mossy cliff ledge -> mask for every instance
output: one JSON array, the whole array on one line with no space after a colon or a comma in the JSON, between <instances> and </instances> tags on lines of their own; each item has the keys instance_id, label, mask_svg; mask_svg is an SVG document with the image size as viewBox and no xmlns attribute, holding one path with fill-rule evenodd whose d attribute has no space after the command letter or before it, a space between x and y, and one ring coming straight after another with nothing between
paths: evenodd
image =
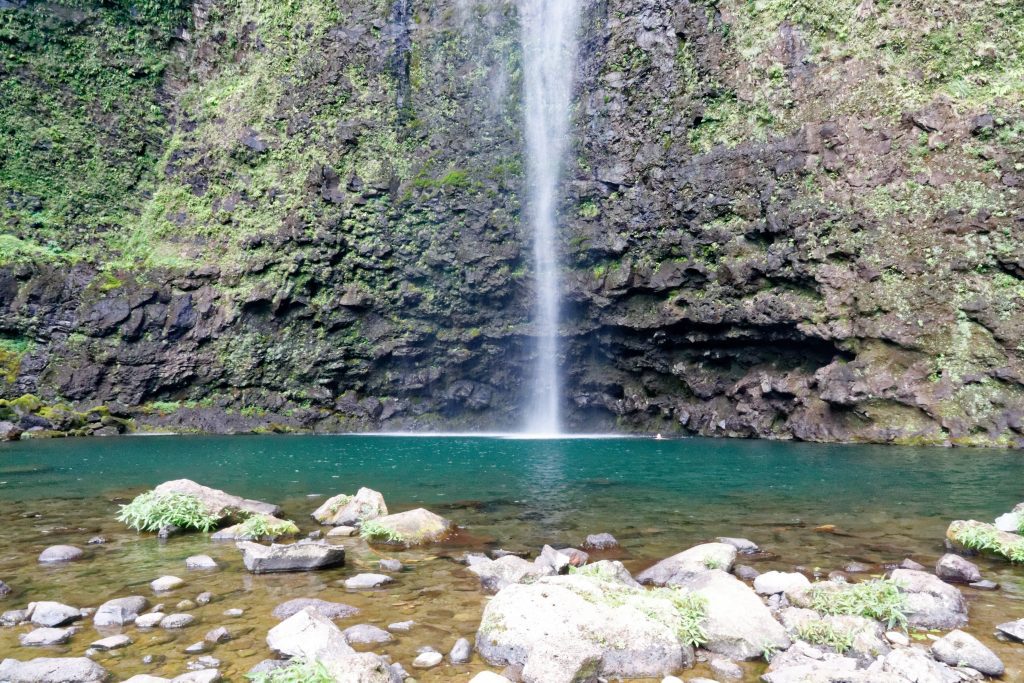
<instances>
[{"instance_id":1,"label":"mossy cliff ledge","mask_svg":"<svg viewBox=\"0 0 1024 683\"><path fill-rule=\"evenodd\" d=\"M204 431L518 428L533 359L530 235L520 216L523 187L520 24L515 2L328 0L152 2L0 2L0 396L10 401L27 394L80 415L100 407L138 429ZM594 0L584 3L572 150L562 191L563 366L569 427L805 440L1020 446L1024 440L1024 226L1020 184L1024 173L1024 8L1019 3L867 2Z\"/></svg>"}]
</instances>

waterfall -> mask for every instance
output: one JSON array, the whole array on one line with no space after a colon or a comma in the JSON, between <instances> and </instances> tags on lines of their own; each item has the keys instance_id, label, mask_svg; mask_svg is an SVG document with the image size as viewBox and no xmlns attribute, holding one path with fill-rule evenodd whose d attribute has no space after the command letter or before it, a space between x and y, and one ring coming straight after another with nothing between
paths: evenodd
<instances>
[{"instance_id":1,"label":"waterfall","mask_svg":"<svg viewBox=\"0 0 1024 683\"><path fill-rule=\"evenodd\" d=\"M533 232L536 303L535 314L537 359L534 373L529 414L526 426L527 432L540 435L559 434L561 425L560 412L562 392L558 363L558 339L560 292L557 230L558 191L564 158L569 146L573 80L576 57L576 34L579 16L579 0L521 0L521 10L527 175L528 183L525 212Z\"/></svg>"}]
</instances>

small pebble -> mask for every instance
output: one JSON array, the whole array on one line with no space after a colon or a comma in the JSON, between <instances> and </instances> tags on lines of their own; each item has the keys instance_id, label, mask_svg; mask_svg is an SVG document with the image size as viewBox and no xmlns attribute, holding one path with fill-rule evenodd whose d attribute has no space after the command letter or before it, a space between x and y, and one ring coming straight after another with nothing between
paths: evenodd
<instances>
[{"instance_id":1,"label":"small pebble","mask_svg":"<svg viewBox=\"0 0 1024 683\"><path fill-rule=\"evenodd\" d=\"M223 612L223 615L229 617L240 617L244 615L244 610L239 608L229 608Z\"/></svg>"},{"instance_id":2,"label":"small pebble","mask_svg":"<svg viewBox=\"0 0 1024 683\"><path fill-rule=\"evenodd\" d=\"M87 544L92 545L100 545L105 544L109 541L106 537L102 536L94 536L87 541Z\"/></svg>"},{"instance_id":3,"label":"small pebble","mask_svg":"<svg viewBox=\"0 0 1024 683\"><path fill-rule=\"evenodd\" d=\"M207 591L202 593L201 593L196 597L195 602L199 605L206 605L213 601L214 597L212 592Z\"/></svg>"},{"instance_id":4,"label":"small pebble","mask_svg":"<svg viewBox=\"0 0 1024 683\"><path fill-rule=\"evenodd\" d=\"M416 657L412 663L413 668L426 669L438 666L443 660L441 653L434 651L424 652Z\"/></svg>"},{"instance_id":5,"label":"small pebble","mask_svg":"<svg viewBox=\"0 0 1024 683\"><path fill-rule=\"evenodd\" d=\"M399 560L393 559L381 559L379 563L379 568L384 571L399 572L404 568L402 564Z\"/></svg>"},{"instance_id":6,"label":"small pebble","mask_svg":"<svg viewBox=\"0 0 1024 683\"><path fill-rule=\"evenodd\" d=\"M180 601L176 605L176 609L182 611L186 611L196 609L197 605L193 600L185 599Z\"/></svg>"},{"instance_id":7,"label":"small pebble","mask_svg":"<svg viewBox=\"0 0 1024 683\"><path fill-rule=\"evenodd\" d=\"M227 628L221 626L206 633L204 640L211 643L221 643L226 642L231 639L231 635Z\"/></svg>"}]
</instances>

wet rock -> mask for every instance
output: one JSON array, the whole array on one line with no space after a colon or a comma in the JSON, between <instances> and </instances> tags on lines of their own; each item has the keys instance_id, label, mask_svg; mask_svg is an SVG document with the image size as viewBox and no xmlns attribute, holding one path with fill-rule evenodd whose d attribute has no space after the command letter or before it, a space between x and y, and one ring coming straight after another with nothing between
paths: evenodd
<instances>
[{"instance_id":1,"label":"wet rock","mask_svg":"<svg viewBox=\"0 0 1024 683\"><path fill-rule=\"evenodd\" d=\"M63 626L78 620L82 617L80 610L61 603L50 601L31 602L27 608L27 618L34 624L38 626L51 627Z\"/></svg>"},{"instance_id":2,"label":"wet rock","mask_svg":"<svg viewBox=\"0 0 1024 683\"><path fill-rule=\"evenodd\" d=\"M195 623L196 619L193 615L185 613L175 613L164 617L159 621L159 626L164 629L173 630L185 628Z\"/></svg>"},{"instance_id":3,"label":"wet rock","mask_svg":"<svg viewBox=\"0 0 1024 683\"><path fill-rule=\"evenodd\" d=\"M244 615L244 610L239 608L230 608L224 611L223 615L228 617L235 618L240 617Z\"/></svg>"},{"instance_id":4,"label":"wet rock","mask_svg":"<svg viewBox=\"0 0 1024 683\"><path fill-rule=\"evenodd\" d=\"M266 659L258 663L249 670L246 675L247 679L252 680L263 674L267 674L275 670L289 666L290 662L288 660L272 659Z\"/></svg>"},{"instance_id":5,"label":"wet rock","mask_svg":"<svg viewBox=\"0 0 1024 683\"><path fill-rule=\"evenodd\" d=\"M345 580L344 584L346 589L353 590L367 590L379 588L394 581L390 576L380 574L368 573L362 573Z\"/></svg>"},{"instance_id":6,"label":"wet rock","mask_svg":"<svg viewBox=\"0 0 1024 683\"><path fill-rule=\"evenodd\" d=\"M19 636L19 641L22 646L27 647L55 646L69 642L72 636L76 633L78 629L74 627L62 628L40 627L30 632Z\"/></svg>"},{"instance_id":7,"label":"wet rock","mask_svg":"<svg viewBox=\"0 0 1024 683\"><path fill-rule=\"evenodd\" d=\"M87 542L88 545L102 545L107 543L108 539L103 536L92 536Z\"/></svg>"},{"instance_id":8,"label":"wet rock","mask_svg":"<svg viewBox=\"0 0 1024 683\"><path fill-rule=\"evenodd\" d=\"M549 545L545 545L542 550L539 556L534 560L534 564L541 569L543 573L554 574L559 574L567 572L571 564L570 557L556 550Z\"/></svg>"},{"instance_id":9,"label":"wet rock","mask_svg":"<svg viewBox=\"0 0 1024 683\"><path fill-rule=\"evenodd\" d=\"M243 562L247 570L255 574L279 572L311 571L345 564L345 547L315 541L300 541L292 544L274 544L266 546L251 542L238 542L237 547L243 552Z\"/></svg>"},{"instance_id":10,"label":"wet rock","mask_svg":"<svg viewBox=\"0 0 1024 683\"><path fill-rule=\"evenodd\" d=\"M281 620L286 619L303 610L310 609L328 619L343 619L360 613L357 608L345 604L310 598L298 598L287 601L276 606L272 613L274 617Z\"/></svg>"},{"instance_id":11,"label":"wet rock","mask_svg":"<svg viewBox=\"0 0 1024 683\"><path fill-rule=\"evenodd\" d=\"M744 678L744 671L738 664L728 659L716 658L712 658L708 664L713 673L720 679L731 679L738 680Z\"/></svg>"},{"instance_id":12,"label":"wet rock","mask_svg":"<svg viewBox=\"0 0 1024 683\"><path fill-rule=\"evenodd\" d=\"M379 563L379 568L384 571L399 572L403 569L403 565L399 560L391 559L381 559Z\"/></svg>"},{"instance_id":13,"label":"wet rock","mask_svg":"<svg viewBox=\"0 0 1024 683\"><path fill-rule=\"evenodd\" d=\"M165 592L172 591L185 585L185 581L179 577L171 576L163 576L154 580L150 584L151 589L155 592Z\"/></svg>"},{"instance_id":14,"label":"wet rock","mask_svg":"<svg viewBox=\"0 0 1024 683\"><path fill-rule=\"evenodd\" d=\"M996 627L997 633L1001 634L1013 640L1020 642L1024 642L1024 619L1000 624Z\"/></svg>"},{"instance_id":15,"label":"wet rock","mask_svg":"<svg viewBox=\"0 0 1024 683\"><path fill-rule=\"evenodd\" d=\"M590 676L637 678L660 676L689 665L693 660L693 650L679 640L680 616L672 602L661 594L614 581L577 574L543 577L532 583L510 585L500 591L486 606L476 638L476 649L492 666L517 665L523 667L523 680L554 683L582 680ZM616 648L608 648L607 643L616 643Z\"/></svg>"},{"instance_id":16,"label":"wet rock","mask_svg":"<svg viewBox=\"0 0 1024 683\"><path fill-rule=\"evenodd\" d=\"M221 665L221 661L215 657L207 655L200 657L193 661L191 661L187 664L187 668L191 671L199 671L215 669L219 668Z\"/></svg>"},{"instance_id":17,"label":"wet rock","mask_svg":"<svg viewBox=\"0 0 1024 683\"><path fill-rule=\"evenodd\" d=\"M441 541L449 534L453 527L452 522L423 508L419 508L405 512L377 518L373 522L373 528L380 532L368 535L368 541L379 543L396 543L408 546L422 545Z\"/></svg>"},{"instance_id":18,"label":"wet rock","mask_svg":"<svg viewBox=\"0 0 1024 683\"><path fill-rule=\"evenodd\" d=\"M909 637L904 633L897 631L889 631L884 634L886 639L892 644L897 646L904 647L908 646L910 643Z\"/></svg>"},{"instance_id":19,"label":"wet rock","mask_svg":"<svg viewBox=\"0 0 1024 683\"><path fill-rule=\"evenodd\" d=\"M388 630L393 632L404 633L411 631L416 622L411 620L407 621L397 622L388 625Z\"/></svg>"},{"instance_id":20,"label":"wet rock","mask_svg":"<svg viewBox=\"0 0 1024 683\"><path fill-rule=\"evenodd\" d=\"M195 602L199 605L206 605L213 601L215 597L212 592L205 591L196 596Z\"/></svg>"},{"instance_id":21,"label":"wet rock","mask_svg":"<svg viewBox=\"0 0 1024 683\"><path fill-rule=\"evenodd\" d=\"M377 644L389 642L394 639L392 635L386 631L375 626L367 624L360 624L349 627L342 632L346 640L350 644Z\"/></svg>"},{"instance_id":22,"label":"wet rock","mask_svg":"<svg viewBox=\"0 0 1024 683\"><path fill-rule=\"evenodd\" d=\"M587 536L583 544L583 548L589 550L607 550L620 547L617 540L611 533L601 533L597 534L592 534Z\"/></svg>"},{"instance_id":23,"label":"wet rock","mask_svg":"<svg viewBox=\"0 0 1024 683\"><path fill-rule=\"evenodd\" d=\"M438 652L430 651L432 652L424 652L420 654L413 660L412 665L414 668L423 669L429 669L438 666L443 660L443 656Z\"/></svg>"},{"instance_id":24,"label":"wet rock","mask_svg":"<svg viewBox=\"0 0 1024 683\"><path fill-rule=\"evenodd\" d=\"M733 571L734 575L743 580L748 581L754 581L761 573L752 566L739 564L735 566Z\"/></svg>"},{"instance_id":25,"label":"wet rock","mask_svg":"<svg viewBox=\"0 0 1024 683\"><path fill-rule=\"evenodd\" d=\"M28 620L28 609L19 609L17 610L9 610L0 614L0 626L7 627L12 627L20 624Z\"/></svg>"},{"instance_id":26,"label":"wet rock","mask_svg":"<svg viewBox=\"0 0 1024 683\"><path fill-rule=\"evenodd\" d=\"M796 572L789 573L774 571L770 571L756 577L754 581L754 588L757 593L763 595L771 595L810 586L810 582L803 574Z\"/></svg>"},{"instance_id":27,"label":"wet rock","mask_svg":"<svg viewBox=\"0 0 1024 683\"><path fill-rule=\"evenodd\" d=\"M873 662L876 657L888 653L890 648L882 627L878 622L861 616L839 615L821 615L811 610L790 607L782 612L782 620L789 633L796 638L809 629L813 632L822 632L841 636L849 642L849 648L841 654L858 659L865 666Z\"/></svg>"},{"instance_id":28,"label":"wet rock","mask_svg":"<svg viewBox=\"0 0 1024 683\"><path fill-rule=\"evenodd\" d=\"M176 604L175 607L178 611L184 612L194 610L198 606L196 602L189 599L183 599Z\"/></svg>"},{"instance_id":29,"label":"wet rock","mask_svg":"<svg viewBox=\"0 0 1024 683\"><path fill-rule=\"evenodd\" d=\"M528 561L513 555L508 555L495 560L486 560L478 562L469 566L469 571L477 575L480 579L482 589L485 593L492 594L496 593L506 586L553 573L550 568Z\"/></svg>"},{"instance_id":30,"label":"wet rock","mask_svg":"<svg viewBox=\"0 0 1024 683\"><path fill-rule=\"evenodd\" d=\"M291 657L301 657L312 660L323 660L354 652L341 631L334 623L314 610L306 608L283 621L269 631L266 640L271 650L281 655Z\"/></svg>"},{"instance_id":31,"label":"wet rock","mask_svg":"<svg viewBox=\"0 0 1024 683\"><path fill-rule=\"evenodd\" d=\"M650 568L640 573L636 578L640 583L659 586L674 585L681 585L700 574L712 570L731 571L736 559L737 551L733 546L721 543L709 543L696 546L659 562Z\"/></svg>"},{"instance_id":32,"label":"wet rock","mask_svg":"<svg viewBox=\"0 0 1024 683\"><path fill-rule=\"evenodd\" d=\"M969 584L970 587L977 590L990 591L994 591L999 589L999 584L990 580L981 580Z\"/></svg>"},{"instance_id":33,"label":"wet rock","mask_svg":"<svg viewBox=\"0 0 1024 683\"><path fill-rule=\"evenodd\" d=\"M980 571L976 565L963 558L958 555L952 554L945 554L938 561L936 567L936 575L941 579L945 581L963 583L970 583L982 580Z\"/></svg>"},{"instance_id":34,"label":"wet rock","mask_svg":"<svg viewBox=\"0 0 1024 683\"><path fill-rule=\"evenodd\" d=\"M460 638L456 642L448 655L451 662L457 664L466 663L470 661L472 654L472 646L468 639L464 638Z\"/></svg>"},{"instance_id":35,"label":"wet rock","mask_svg":"<svg viewBox=\"0 0 1024 683\"><path fill-rule=\"evenodd\" d=\"M897 648L886 655L877 668L884 672L900 676L902 680L929 683L960 683L960 677L956 672L929 656L925 651L915 647Z\"/></svg>"},{"instance_id":36,"label":"wet rock","mask_svg":"<svg viewBox=\"0 0 1024 683\"><path fill-rule=\"evenodd\" d=\"M995 528L1000 531L1012 533L1018 533L1024 524L1024 511L1019 511L1015 511L1004 514L995 519L994 524Z\"/></svg>"},{"instance_id":37,"label":"wet rock","mask_svg":"<svg viewBox=\"0 0 1024 683\"><path fill-rule=\"evenodd\" d=\"M279 532L266 534L258 536L252 533L244 523L238 523L216 531L210 538L215 541L251 541L272 542L286 536L294 536L298 530L290 520L283 519L270 515L259 515L268 528L279 530Z\"/></svg>"},{"instance_id":38,"label":"wet rock","mask_svg":"<svg viewBox=\"0 0 1024 683\"><path fill-rule=\"evenodd\" d=\"M122 683L170 683L170 679L144 674L138 674L127 679Z\"/></svg>"},{"instance_id":39,"label":"wet rock","mask_svg":"<svg viewBox=\"0 0 1024 683\"><path fill-rule=\"evenodd\" d=\"M328 673L334 681L350 681L362 683L401 683L401 678L399 678L389 661L385 658L371 653L356 653L347 655L329 657L324 663Z\"/></svg>"},{"instance_id":40,"label":"wet rock","mask_svg":"<svg viewBox=\"0 0 1024 683\"><path fill-rule=\"evenodd\" d=\"M760 679L765 683L805 683L809 681L818 681L829 682L855 676L854 672L858 669L858 663L856 659L837 654L824 652L802 641L796 641L789 649L772 657L767 671ZM862 683L870 683L870 679L864 679Z\"/></svg>"},{"instance_id":41,"label":"wet rock","mask_svg":"<svg viewBox=\"0 0 1024 683\"><path fill-rule=\"evenodd\" d=\"M931 649L934 658L950 666L957 667L965 666L975 669L988 676L1001 677L1005 670L1004 664L995 653L971 635L959 630L954 630L933 643Z\"/></svg>"},{"instance_id":42,"label":"wet rock","mask_svg":"<svg viewBox=\"0 0 1024 683\"><path fill-rule=\"evenodd\" d=\"M66 545L55 545L47 548L42 551L38 558L38 562L46 564L59 563L75 561L82 559L85 553L82 550L74 546Z\"/></svg>"},{"instance_id":43,"label":"wet rock","mask_svg":"<svg viewBox=\"0 0 1024 683\"><path fill-rule=\"evenodd\" d=\"M204 670L193 671L180 675L172 679L172 683L216 683L222 679L221 675L219 671L215 669L202 669Z\"/></svg>"},{"instance_id":44,"label":"wet rock","mask_svg":"<svg viewBox=\"0 0 1024 683\"><path fill-rule=\"evenodd\" d=\"M383 495L379 492L364 487L359 489L354 496L340 494L325 501L312 515L314 519L322 524L334 526L347 526L354 527L364 521L386 516L388 512Z\"/></svg>"},{"instance_id":45,"label":"wet rock","mask_svg":"<svg viewBox=\"0 0 1024 683\"><path fill-rule=\"evenodd\" d=\"M177 493L193 496L201 501L209 514L215 517L221 518L228 517L239 512L270 515L275 516L281 512L279 506L259 501L247 499L227 493L221 490L210 488L187 479L182 479L165 482L161 484L154 489L157 494Z\"/></svg>"},{"instance_id":46,"label":"wet rock","mask_svg":"<svg viewBox=\"0 0 1024 683\"><path fill-rule=\"evenodd\" d=\"M906 558L900 563L898 568L913 570L918 571L922 571L927 570L925 566L909 558Z\"/></svg>"},{"instance_id":47,"label":"wet rock","mask_svg":"<svg viewBox=\"0 0 1024 683\"><path fill-rule=\"evenodd\" d=\"M13 591L7 583L1 580L0 581L0 598L6 597L12 593Z\"/></svg>"},{"instance_id":48,"label":"wet rock","mask_svg":"<svg viewBox=\"0 0 1024 683\"><path fill-rule=\"evenodd\" d=\"M854 561L847 563L842 570L847 573L866 573L872 571L872 566L861 562Z\"/></svg>"},{"instance_id":49,"label":"wet rock","mask_svg":"<svg viewBox=\"0 0 1024 683\"><path fill-rule=\"evenodd\" d=\"M195 555L187 558L185 562L186 564L186 568L190 570L199 570L214 569L219 568L217 564L209 555Z\"/></svg>"},{"instance_id":50,"label":"wet rock","mask_svg":"<svg viewBox=\"0 0 1024 683\"><path fill-rule=\"evenodd\" d=\"M209 649L210 645L204 641L200 641L188 646L183 650L187 654L200 654L205 652ZM201 668L208 668L206 667L198 667Z\"/></svg>"},{"instance_id":51,"label":"wet rock","mask_svg":"<svg viewBox=\"0 0 1024 683\"><path fill-rule=\"evenodd\" d=\"M772 617L771 613L754 591L741 581L721 570L714 570L700 574L686 583L686 587L705 598L707 603L704 629L708 641L702 646L709 651L737 660L755 659L762 656L765 649L783 650L789 647L791 643L784 627Z\"/></svg>"},{"instance_id":52,"label":"wet rock","mask_svg":"<svg viewBox=\"0 0 1024 683\"><path fill-rule=\"evenodd\" d=\"M959 628L967 623L967 605L962 595L958 589L925 572L901 569L892 571L891 577L906 595L906 604L904 612L910 625L926 629L936 628L945 630Z\"/></svg>"},{"instance_id":53,"label":"wet rock","mask_svg":"<svg viewBox=\"0 0 1024 683\"><path fill-rule=\"evenodd\" d=\"M27 661L21 661L11 658L3 660L0 664L0 681L7 683L100 683L107 680L109 674L103 667L87 658L37 658Z\"/></svg>"},{"instance_id":54,"label":"wet rock","mask_svg":"<svg viewBox=\"0 0 1024 683\"><path fill-rule=\"evenodd\" d=\"M1024 552L1024 537L1017 534L997 530L994 525L984 523L973 520L956 520L951 522L946 532L946 539L953 548L963 548L957 539L966 533L982 534L988 538L986 552L1002 557L1006 559L1018 552Z\"/></svg>"},{"instance_id":55,"label":"wet rock","mask_svg":"<svg viewBox=\"0 0 1024 683\"><path fill-rule=\"evenodd\" d=\"M761 551L760 550L759 546L753 542L745 538L723 537L719 537L715 539L718 543L722 543L730 545L736 548L737 552L741 554L755 554Z\"/></svg>"},{"instance_id":56,"label":"wet rock","mask_svg":"<svg viewBox=\"0 0 1024 683\"><path fill-rule=\"evenodd\" d=\"M166 614L162 612L154 612L146 614L140 615L134 620L136 627L145 629L146 628L155 628L159 626Z\"/></svg>"},{"instance_id":57,"label":"wet rock","mask_svg":"<svg viewBox=\"0 0 1024 683\"><path fill-rule=\"evenodd\" d=\"M218 644L230 641L232 639L232 635L226 627L221 626L207 632L204 637L204 641L211 643Z\"/></svg>"},{"instance_id":58,"label":"wet rock","mask_svg":"<svg viewBox=\"0 0 1024 683\"><path fill-rule=\"evenodd\" d=\"M355 536L359 534L359 528L352 526L337 526L332 529L326 534L326 538L349 537Z\"/></svg>"},{"instance_id":59,"label":"wet rock","mask_svg":"<svg viewBox=\"0 0 1024 683\"><path fill-rule=\"evenodd\" d=\"M102 651L108 651L126 647L133 642L131 638L124 634L119 634L100 639L90 644L90 647Z\"/></svg>"}]
</instances>

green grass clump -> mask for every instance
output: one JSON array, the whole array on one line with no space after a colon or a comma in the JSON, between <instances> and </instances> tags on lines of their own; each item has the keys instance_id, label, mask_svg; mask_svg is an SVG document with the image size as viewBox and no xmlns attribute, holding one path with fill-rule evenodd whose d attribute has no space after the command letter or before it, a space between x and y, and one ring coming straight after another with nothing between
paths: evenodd
<instances>
[{"instance_id":1,"label":"green grass clump","mask_svg":"<svg viewBox=\"0 0 1024 683\"><path fill-rule=\"evenodd\" d=\"M972 524L965 524L955 531L952 539L966 548L982 552L991 552L1002 556L1014 563L1024 563L1024 538L1016 539L1012 543L1005 540L998 530L990 525Z\"/></svg>"},{"instance_id":2,"label":"green grass clump","mask_svg":"<svg viewBox=\"0 0 1024 683\"><path fill-rule=\"evenodd\" d=\"M118 520L139 531L157 531L164 527L173 526L185 529L194 529L205 533L215 528L221 519L211 515L200 500L193 496L178 493L160 494L154 491L149 491L138 496L126 505L121 506L118 516Z\"/></svg>"},{"instance_id":3,"label":"green grass clump","mask_svg":"<svg viewBox=\"0 0 1024 683\"><path fill-rule=\"evenodd\" d=\"M799 639L815 645L823 645L835 649L840 655L852 648L855 636L851 630L839 628L832 624L825 621L810 621L797 627L796 632Z\"/></svg>"},{"instance_id":4,"label":"green grass clump","mask_svg":"<svg viewBox=\"0 0 1024 683\"><path fill-rule=\"evenodd\" d=\"M861 616L881 621L887 624L890 629L895 627L906 628L907 619L904 613L905 605L905 596L901 593L899 585L891 579L874 579L845 587L839 590L830 590L815 586L811 588L811 608L823 614Z\"/></svg>"},{"instance_id":5,"label":"green grass clump","mask_svg":"<svg viewBox=\"0 0 1024 683\"><path fill-rule=\"evenodd\" d=\"M361 537L369 542L392 543L405 543L404 537L394 530L379 523L374 520L368 520L360 523L360 533Z\"/></svg>"},{"instance_id":6,"label":"green grass clump","mask_svg":"<svg viewBox=\"0 0 1024 683\"><path fill-rule=\"evenodd\" d=\"M298 534L299 530L296 524L290 520L286 520L278 522L273 522L263 515L254 515L247 518L239 527L239 534L246 537L258 538L269 537L273 537Z\"/></svg>"},{"instance_id":7,"label":"green grass clump","mask_svg":"<svg viewBox=\"0 0 1024 683\"><path fill-rule=\"evenodd\" d=\"M296 659L284 667L253 675L246 675L252 683L333 683L335 679L331 676L323 664L314 660Z\"/></svg>"},{"instance_id":8,"label":"green grass clump","mask_svg":"<svg viewBox=\"0 0 1024 683\"><path fill-rule=\"evenodd\" d=\"M706 616L707 602L706 598L700 595L673 588L665 588L661 589L655 589L654 593L669 600L678 613L681 621L677 630L677 635L682 642L696 648L707 642L707 635L703 625Z\"/></svg>"}]
</instances>

